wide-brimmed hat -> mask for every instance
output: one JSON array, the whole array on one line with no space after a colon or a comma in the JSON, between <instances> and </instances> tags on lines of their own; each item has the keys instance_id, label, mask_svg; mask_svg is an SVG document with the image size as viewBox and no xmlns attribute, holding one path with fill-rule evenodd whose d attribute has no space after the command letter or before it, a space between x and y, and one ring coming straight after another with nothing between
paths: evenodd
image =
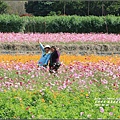
<instances>
[{"instance_id":1,"label":"wide-brimmed hat","mask_svg":"<svg viewBox=\"0 0 120 120\"><path fill-rule=\"evenodd\" d=\"M50 48L50 45L45 45L44 50L46 48Z\"/></svg>"}]
</instances>

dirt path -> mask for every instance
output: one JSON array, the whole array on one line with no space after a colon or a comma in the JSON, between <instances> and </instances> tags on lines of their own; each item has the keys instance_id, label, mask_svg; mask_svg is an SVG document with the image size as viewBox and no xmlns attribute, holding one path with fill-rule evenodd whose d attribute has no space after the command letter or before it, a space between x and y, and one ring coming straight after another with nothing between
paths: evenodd
<instances>
[{"instance_id":1,"label":"dirt path","mask_svg":"<svg viewBox=\"0 0 120 120\"><path fill-rule=\"evenodd\" d=\"M108 43L70 43L72 44L66 43L63 44L59 43L54 44L57 46L62 54L66 53L67 54L74 54L78 55L76 54L87 55L91 54L104 55L111 55L116 54L120 55L120 43L113 43L115 44L111 43L110 44ZM20 54L40 54L41 52L38 44L26 43L27 44L23 43L0 43L0 54L17 54L15 53ZM52 46L52 43L51 44Z\"/></svg>"}]
</instances>

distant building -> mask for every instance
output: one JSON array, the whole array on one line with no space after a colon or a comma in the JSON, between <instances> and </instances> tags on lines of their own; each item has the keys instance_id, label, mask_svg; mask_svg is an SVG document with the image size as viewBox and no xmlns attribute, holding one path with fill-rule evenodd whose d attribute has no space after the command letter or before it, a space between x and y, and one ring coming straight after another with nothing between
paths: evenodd
<instances>
[{"instance_id":1,"label":"distant building","mask_svg":"<svg viewBox=\"0 0 120 120\"><path fill-rule=\"evenodd\" d=\"M26 14L25 10L25 6L24 5L26 1L5 1L8 5L9 6L9 10L8 13L11 14L18 14L19 15Z\"/></svg>"}]
</instances>

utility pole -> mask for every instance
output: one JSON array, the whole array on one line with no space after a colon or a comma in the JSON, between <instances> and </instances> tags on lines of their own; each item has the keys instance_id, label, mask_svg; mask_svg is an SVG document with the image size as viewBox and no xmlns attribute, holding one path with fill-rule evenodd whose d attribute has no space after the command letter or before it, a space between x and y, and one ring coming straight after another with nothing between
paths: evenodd
<instances>
[{"instance_id":1,"label":"utility pole","mask_svg":"<svg viewBox=\"0 0 120 120\"><path fill-rule=\"evenodd\" d=\"M91 1L88 1L88 17L89 15L89 2Z\"/></svg>"},{"instance_id":2,"label":"utility pole","mask_svg":"<svg viewBox=\"0 0 120 120\"><path fill-rule=\"evenodd\" d=\"M102 0L102 17L104 14L104 5Z\"/></svg>"},{"instance_id":3,"label":"utility pole","mask_svg":"<svg viewBox=\"0 0 120 120\"><path fill-rule=\"evenodd\" d=\"M66 3L64 1L64 15L65 17L66 9L65 11L66 7Z\"/></svg>"},{"instance_id":4,"label":"utility pole","mask_svg":"<svg viewBox=\"0 0 120 120\"><path fill-rule=\"evenodd\" d=\"M105 16L104 19L104 20L106 27L106 31L108 34L108 27L107 23L106 18L104 11L104 5L102 0L102 16Z\"/></svg>"}]
</instances>

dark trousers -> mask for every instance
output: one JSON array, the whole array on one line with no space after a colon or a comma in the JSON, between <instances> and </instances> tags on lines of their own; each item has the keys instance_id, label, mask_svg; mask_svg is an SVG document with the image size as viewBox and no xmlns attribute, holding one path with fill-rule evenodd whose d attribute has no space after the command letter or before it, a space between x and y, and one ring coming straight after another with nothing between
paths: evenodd
<instances>
[{"instance_id":1,"label":"dark trousers","mask_svg":"<svg viewBox=\"0 0 120 120\"><path fill-rule=\"evenodd\" d=\"M54 73L55 72L56 73L60 66L61 65L59 65L56 63L51 63L53 64L49 64L49 71L50 73Z\"/></svg>"}]
</instances>

